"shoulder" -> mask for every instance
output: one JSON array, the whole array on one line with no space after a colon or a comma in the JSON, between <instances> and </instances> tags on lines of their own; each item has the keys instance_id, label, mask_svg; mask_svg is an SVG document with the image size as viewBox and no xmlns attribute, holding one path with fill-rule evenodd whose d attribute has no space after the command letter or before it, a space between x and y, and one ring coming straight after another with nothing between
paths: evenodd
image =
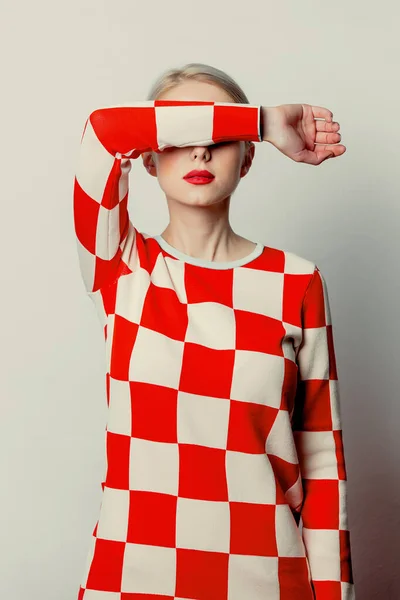
<instances>
[{"instance_id":1,"label":"shoulder","mask_svg":"<svg viewBox=\"0 0 400 600\"><path fill-rule=\"evenodd\" d=\"M299 275L312 277L319 269L315 261L284 248L268 247L267 247L276 258L284 275Z\"/></svg>"}]
</instances>

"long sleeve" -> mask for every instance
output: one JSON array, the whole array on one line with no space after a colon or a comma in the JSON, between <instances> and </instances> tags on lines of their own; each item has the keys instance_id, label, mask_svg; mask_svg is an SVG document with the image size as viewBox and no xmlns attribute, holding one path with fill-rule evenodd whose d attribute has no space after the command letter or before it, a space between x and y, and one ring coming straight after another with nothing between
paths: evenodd
<instances>
[{"instance_id":1,"label":"long sleeve","mask_svg":"<svg viewBox=\"0 0 400 600\"><path fill-rule=\"evenodd\" d=\"M131 159L136 159L145 151L162 152L166 147L205 146L230 140L262 141L261 128L261 107L246 104L163 100L154 100L101 108L91 113L85 124L82 136L74 185L74 222L80 268L86 291L91 294L116 280L125 267L121 258L125 255L131 257L136 251L136 231L130 220L128 212L129 173L131 168Z\"/></svg>"},{"instance_id":2,"label":"long sleeve","mask_svg":"<svg viewBox=\"0 0 400 600\"><path fill-rule=\"evenodd\" d=\"M297 353L298 380L293 421L293 431L299 459L304 491L304 497L301 513L303 538L309 562L316 600L353 600L355 596L353 579L347 511L347 482L341 426L340 399L329 301L326 283L316 264L303 299L302 314L303 339Z\"/></svg>"}]
</instances>

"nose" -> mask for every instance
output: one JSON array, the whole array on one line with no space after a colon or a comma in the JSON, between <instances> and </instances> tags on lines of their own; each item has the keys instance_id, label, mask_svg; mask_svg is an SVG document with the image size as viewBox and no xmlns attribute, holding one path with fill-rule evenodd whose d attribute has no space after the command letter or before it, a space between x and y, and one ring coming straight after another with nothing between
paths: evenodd
<instances>
[{"instance_id":1,"label":"nose","mask_svg":"<svg viewBox=\"0 0 400 600\"><path fill-rule=\"evenodd\" d=\"M208 147L199 146L195 146L192 150L192 154L194 158L198 158L203 156L205 157L209 157L209 151Z\"/></svg>"}]
</instances>

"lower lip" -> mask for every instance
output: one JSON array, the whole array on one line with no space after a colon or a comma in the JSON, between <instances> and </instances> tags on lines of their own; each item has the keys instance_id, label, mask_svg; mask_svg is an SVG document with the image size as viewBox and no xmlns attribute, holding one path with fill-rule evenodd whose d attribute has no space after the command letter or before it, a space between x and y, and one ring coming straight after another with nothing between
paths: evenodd
<instances>
[{"instance_id":1,"label":"lower lip","mask_svg":"<svg viewBox=\"0 0 400 600\"><path fill-rule=\"evenodd\" d=\"M214 178L202 177L188 177L184 180L193 184L207 184L212 182Z\"/></svg>"}]
</instances>

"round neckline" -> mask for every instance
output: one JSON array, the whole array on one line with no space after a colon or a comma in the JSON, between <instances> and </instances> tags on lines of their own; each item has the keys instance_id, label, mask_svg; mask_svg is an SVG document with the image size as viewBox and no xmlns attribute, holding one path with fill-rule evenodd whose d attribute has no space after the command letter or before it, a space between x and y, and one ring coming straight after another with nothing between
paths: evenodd
<instances>
[{"instance_id":1,"label":"round neckline","mask_svg":"<svg viewBox=\"0 0 400 600\"><path fill-rule=\"evenodd\" d=\"M252 252L242 258L231 261L211 261L191 256L180 251L171 245L160 234L153 236L153 237L166 252L178 259L189 264L212 269L228 269L242 266L250 262L259 256L260 256L264 248L264 244L257 242L255 247Z\"/></svg>"}]
</instances>

